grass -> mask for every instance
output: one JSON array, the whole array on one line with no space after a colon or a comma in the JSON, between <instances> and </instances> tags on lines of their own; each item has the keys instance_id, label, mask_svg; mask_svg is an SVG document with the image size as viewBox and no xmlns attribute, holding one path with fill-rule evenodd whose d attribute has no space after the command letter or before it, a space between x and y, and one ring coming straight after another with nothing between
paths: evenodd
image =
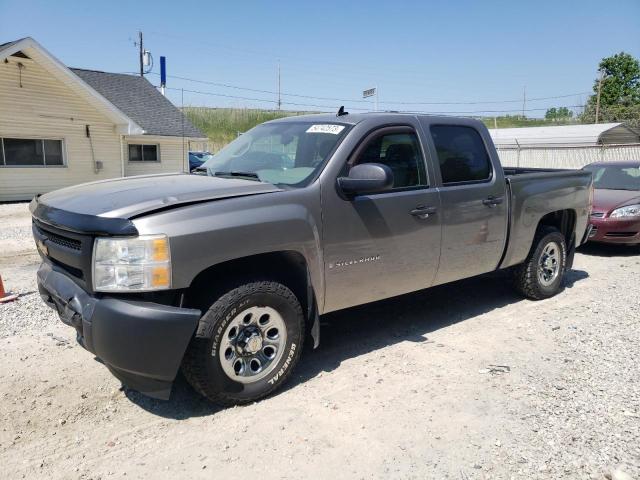
<instances>
[{"instance_id":1,"label":"grass","mask_svg":"<svg viewBox=\"0 0 640 480\"><path fill-rule=\"evenodd\" d=\"M239 133L244 132L261 123L274 119L316 112L304 112L250 109L222 108L196 107L185 107L184 112L194 125L207 135L209 139L209 150L215 152L237 137ZM485 117L479 118L489 128L500 128L546 126L555 126L581 123L579 119L573 118L552 121L541 118L529 118L518 115L494 117Z\"/></svg>"},{"instance_id":2,"label":"grass","mask_svg":"<svg viewBox=\"0 0 640 480\"><path fill-rule=\"evenodd\" d=\"M496 127L501 128L529 127L546 126L554 126L575 124L580 123L574 118L570 118L559 120L547 120L543 118L530 118L519 116L502 116L498 117L487 117L479 118L487 127L492 129Z\"/></svg>"},{"instance_id":3,"label":"grass","mask_svg":"<svg viewBox=\"0 0 640 480\"><path fill-rule=\"evenodd\" d=\"M238 135L261 123L271 120L291 116L300 115L309 112L276 111L272 110L246 109L220 108L197 107L184 107L184 113L194 125L207 135L210 140L210 149L215 152L237 137Z\"/></svg>"}]
</instances>

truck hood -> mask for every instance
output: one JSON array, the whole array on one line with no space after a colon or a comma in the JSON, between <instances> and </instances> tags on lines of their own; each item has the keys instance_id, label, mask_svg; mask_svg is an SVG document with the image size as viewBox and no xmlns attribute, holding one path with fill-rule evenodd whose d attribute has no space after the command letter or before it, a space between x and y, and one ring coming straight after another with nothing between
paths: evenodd
<instances>
[{"instance_id":1,"label":"truck hood","mask_svg":"<svg viewBox=\"0 0 640 480\"><path fill-rule=\"evenodd\" d=\"M140 176L94 182L65 188L42 195L36 200L40 204L53 209L91 216L128 219L161 209L171 208L181 205L241 196L253 195L280 191L280 189L271 184L242 179L233 179L176 173Z\"/></svg>"},{"instance_id":2,"label":"truck hood","mask_svg":"<svg viewBox=\"0 0 640 480\"><path fill-rule=\"evenodd\" d=\"M616 208L632 204L640 204L640 192L636 191L624 190L600 189L594 189L593 208L593 212L599 212L608 213Z\"/></svg>"}]
</instances>

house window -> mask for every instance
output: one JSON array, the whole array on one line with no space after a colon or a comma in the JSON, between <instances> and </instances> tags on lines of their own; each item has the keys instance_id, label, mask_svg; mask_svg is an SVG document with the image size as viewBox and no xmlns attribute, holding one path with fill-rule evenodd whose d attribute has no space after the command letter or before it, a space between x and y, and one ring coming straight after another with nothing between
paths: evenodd
<instances>
[{"instance_id":1,"label":"house window","mask_svg":"<svg viewBox=\"0 0 640 480\"><path fill-rule=\"evenodd\" d=\"M128 144L129 158L129 162L158 162L159 160L159 153L158 155L159 146L156 144Z\"/></svg>"},{"instance_id":2,"label":"house window","mask_svg":"<svg viewBox=\"0 0 640 480\"><path fill-rule=\"evenodd\" d=\"M64 166L64 157L62 140L45 139L0 138L0 166L37 167L55 167Z\"/></svg>"}]
</instances>

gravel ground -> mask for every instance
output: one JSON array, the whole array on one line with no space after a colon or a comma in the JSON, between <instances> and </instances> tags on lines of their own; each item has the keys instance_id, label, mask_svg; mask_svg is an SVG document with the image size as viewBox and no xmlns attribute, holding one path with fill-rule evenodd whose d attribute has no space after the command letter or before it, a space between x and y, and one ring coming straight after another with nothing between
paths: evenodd
<instances>
[{"instance_id":1,"label":"gravel ground","mask_svg":"<svg viewBox=\"0 0 640 480\"><path fill-rule=\"evenodd\" d=\"M24 204L0 205L0 271L7 286L23 295L17 302L0 306L0 464L5 478L217 478L258 475L262 478L382 478L537 479L560 478L640 480L640 308L637 295L640 278L640 256L633 249L589 246L578 253L564 292L541 303L523 300L513 293L500 273L462 281L391 300L328 315L323 319L321 348L306 352L287 389L263 401L244 407L221 410L200 399L181 378L169 402L159 402L124 389L89 353L76 346L70 329L61 324L35 293L35 272L38 262L29 233L29 217Z\"/></svg>"}]
</instances>

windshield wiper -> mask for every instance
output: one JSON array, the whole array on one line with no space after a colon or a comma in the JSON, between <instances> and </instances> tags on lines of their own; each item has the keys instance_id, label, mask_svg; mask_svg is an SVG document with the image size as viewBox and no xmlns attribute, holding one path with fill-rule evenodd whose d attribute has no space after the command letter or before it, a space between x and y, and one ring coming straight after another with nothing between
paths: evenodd
<instances>
[{"instance_id":1,"label":"windshield wiper","mask_svg":"<svg viewBox=\"0 0 640 480\"><path fill-rule=\"evenodd\" d=\"M260 177L254 172L240 171L217 171L213 173L214 176L225 177L236 177L260 181Z\"/></svg>"}]
</instances>

